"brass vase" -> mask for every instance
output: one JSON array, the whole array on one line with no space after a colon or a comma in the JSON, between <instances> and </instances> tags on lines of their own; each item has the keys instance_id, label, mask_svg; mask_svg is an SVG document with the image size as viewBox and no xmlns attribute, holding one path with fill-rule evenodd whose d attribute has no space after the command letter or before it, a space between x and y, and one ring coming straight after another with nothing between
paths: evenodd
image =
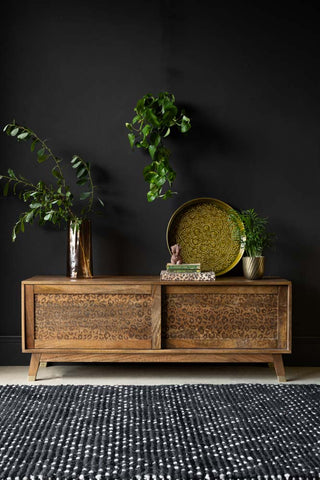
<instances>
[{"instance_id":1,"label":"brass vase","mask_svg":"<svg viewBox=\"0 0 320 480\"><path fill-rule=\"evenodd\" d=\"M67 276L73 279L80 278L90 278L93 276L92 257L92 245L91 220L83 220L80 225L70 222L68 228L67 253Z\"/></svg>"},{"instance_id":2,"label":"brass vase","mask_svg":"<svg viewBox=\"0 0 320 480\"><path fill-rule=\"evenodd\" d=\"M263 277L265 268L265 258L264 256L252 257L247 257L247 256L242 258L243 272L246 279L252 280L259 279Z\"/></svg>"}]
</instances>

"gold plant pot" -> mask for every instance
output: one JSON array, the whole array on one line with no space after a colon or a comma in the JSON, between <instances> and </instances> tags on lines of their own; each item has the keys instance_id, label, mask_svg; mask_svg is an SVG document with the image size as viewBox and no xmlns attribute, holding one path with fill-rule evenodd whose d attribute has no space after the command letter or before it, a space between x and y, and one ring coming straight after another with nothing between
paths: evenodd
<instances>
[{"instance_id":1,"label":"gold plant pot","mask_svg":"<svg viewBox=\"0 0 320 480\"><path fill-rule=\"evenodd\" d=\"M243 272L246 279L252 280L259 279L263 277L265 268L265 258L264 256L254 257L247 257L247 256L242 258Z\"/></svg>"},{"instance_id":2,"label":"gold plant pot","mask_svg":"<svg viewBox=\"0 0 320 480\"><path fill-rule=\"evenodd\" d=\"M73 279L80 278L90 278L93 276L92 257L92 241L91 224L90 220L83 220L81 224L77 226L69 222L68 232L67 251L67 276Z\"/></svg>"}]
</instances>

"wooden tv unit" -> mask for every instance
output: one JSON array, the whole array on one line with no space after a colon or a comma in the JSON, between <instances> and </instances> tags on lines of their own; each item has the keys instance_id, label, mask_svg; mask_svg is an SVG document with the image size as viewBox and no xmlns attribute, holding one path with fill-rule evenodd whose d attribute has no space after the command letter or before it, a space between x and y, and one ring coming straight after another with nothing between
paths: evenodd
<instances>
[{"instance_id":1,"label":"wooden tv unit","mask_svg":"<svg viewBox=\"0 0 320 480\"><path fill-rule=\"evenodd\" d=\"M273 364L279 381L286 381L282 355L291 352L291 281L279 278L267 278L251 281L241 277L219 277L214 281L206 282L172 281L168 282L160 281L159 276L99 276L88 279L73 280L62 276L36 276L22 281L22 351L31 355L28 380L35 381L40 362L44 365L48 362L233 362L265 362Z\"/></svg>"}]
</instances>

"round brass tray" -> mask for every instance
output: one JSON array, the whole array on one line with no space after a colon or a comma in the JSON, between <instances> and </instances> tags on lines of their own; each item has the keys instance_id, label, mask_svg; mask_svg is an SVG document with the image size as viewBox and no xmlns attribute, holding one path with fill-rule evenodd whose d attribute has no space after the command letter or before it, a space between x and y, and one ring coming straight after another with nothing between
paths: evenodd
<instances>
[{"instance_id":1,"label":"round brass tray","mask_svg":"<svg viewBox=\"0 0 320 480\"><path fill-rule=\"evenodd\" d=\"M243 255L245 246L245 236L243 223L232 207L220 200L212 198L197 198L185 203L176 210L169 221L166 233L167 246L171 255L170 246L175 244L179 244L181 248L181 255L184 263L201 263L201 271L214 271L216 275L221 275L232 269L240 260Z\"/></svg>"}]
</instances>

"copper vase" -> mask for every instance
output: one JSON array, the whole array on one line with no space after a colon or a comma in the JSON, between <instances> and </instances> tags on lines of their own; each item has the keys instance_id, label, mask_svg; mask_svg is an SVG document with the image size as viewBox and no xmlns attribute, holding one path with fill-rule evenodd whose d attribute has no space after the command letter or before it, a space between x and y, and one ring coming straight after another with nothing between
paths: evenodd
<instances>
[{"instance_id":1,"label":"copper vase","mask_svg":"<svg viewBox=\"0 0 320 480\"><path fill-rule=\"evenodd\" d=\"M252 280L259 279L263 277L265 268L264 256L261 256L257 257L243 257L242 259L243 271L245 278Z\"/></svg>"},{"instance_id":2,"label":"copper vase","mask_svg":"<svg viewBox=\"0 0 320 480\"><path fill-rule=\"evenodd\" d=\"M92 257L92 245L91 220L84 220L79 224L81 225L70 222L68 228L67 255L67 276L73 279L80 278L90 278L93 276Z\"/></svg>"}]
</instances>

